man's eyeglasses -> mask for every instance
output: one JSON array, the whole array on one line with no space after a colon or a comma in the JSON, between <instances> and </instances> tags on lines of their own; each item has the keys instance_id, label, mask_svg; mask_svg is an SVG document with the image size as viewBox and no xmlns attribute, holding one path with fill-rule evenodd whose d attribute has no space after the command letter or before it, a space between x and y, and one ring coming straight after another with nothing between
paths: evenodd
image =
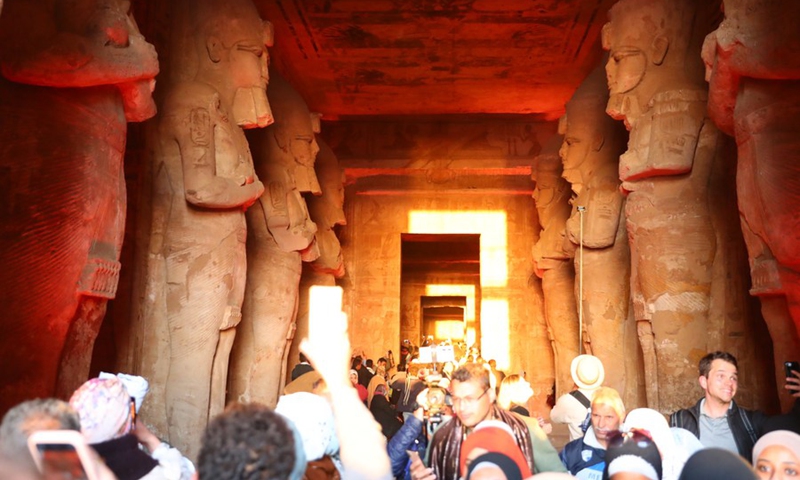
<instances>
[{"instance_id":1,"label":"man's eyeglasses","mask_svg":"<svg viewBox=\"0 0 800 480\"><path fill-rule=\"evenodd\" d=\"M471 406L475 405L478 401L488 393L489 389L490 388L486 388L481 395L475 398L469 397L459 398L452 395L452 404L454 408L461 406Z\"/></svg>"},{"instance_id":2,"label":"man's eyeglasses","mask_svg":"<svg viewBox=\"0 0 800 480\"><path fill-rule=\"evenodd\" d=\"M645 448L650 444L654 443L650 432L644 429L632 428L627 431L618 431L611 433L608 437L608 448L615 448L629 442L633 442L640 448Z\"/></svg>"}]
</instances>

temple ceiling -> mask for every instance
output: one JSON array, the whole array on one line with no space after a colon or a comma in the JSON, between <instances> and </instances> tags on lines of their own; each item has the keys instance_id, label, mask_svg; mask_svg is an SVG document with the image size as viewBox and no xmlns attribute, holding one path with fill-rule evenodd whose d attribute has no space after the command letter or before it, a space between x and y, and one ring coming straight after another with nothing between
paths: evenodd
<instances>
[{"instance_id":1,"label":"temple ceiling","mask_svg":"<svg viewBox=\"0 0 800 480\"><path fill-rule=\"evenodd\" d=\"M321 112L328 120L355 117L418 115L515 114L538 115L547 120L559 117L565 103L601 56L599 34L612 0L255 0L261 16L274 24L275 44L271 51L271 61L307 101L312 110Z\"/></svg>"}]
</instances>

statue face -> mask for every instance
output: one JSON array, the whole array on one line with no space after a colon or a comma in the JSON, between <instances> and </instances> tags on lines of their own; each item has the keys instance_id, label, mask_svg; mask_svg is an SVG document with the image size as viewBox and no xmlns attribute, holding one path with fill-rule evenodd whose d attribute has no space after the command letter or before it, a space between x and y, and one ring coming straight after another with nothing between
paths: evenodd
<instances>
[{"instance_id":1,"label":"statue face","mask_svg":"<svg viewBox=\"0 0 800 480\"><path fill-rule=\"evenodd\" d=\"M562 177L570 183L573 191L578 194L582 189L584 181L584 175L580 168L585 162L589 154L591 147L591 135L587 128L580 128L582 125L575 125L575 122L568 122L567 130L561 147L559 151L559 155L563 163L563 168Z\"/></svg>"}]
</instances>

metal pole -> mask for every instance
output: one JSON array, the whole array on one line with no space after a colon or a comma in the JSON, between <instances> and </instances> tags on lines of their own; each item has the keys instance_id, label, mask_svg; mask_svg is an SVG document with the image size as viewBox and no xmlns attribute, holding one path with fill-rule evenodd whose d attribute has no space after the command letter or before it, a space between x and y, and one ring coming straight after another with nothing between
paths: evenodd
<instances>
[{"instance_id":1,"label":"metal pole","mask_svg":"<svg viewBox=\"0 0 800 480\"><path fill-rule=\"evenodd\" d=\"M578 300L579 306L579 354L583 354L582 332L583 334L583 246L584 224L584 215L586 208L583 206L578 206L577 208L580 218L579 243L579 296Z\"/></svg>"}]
</instances>

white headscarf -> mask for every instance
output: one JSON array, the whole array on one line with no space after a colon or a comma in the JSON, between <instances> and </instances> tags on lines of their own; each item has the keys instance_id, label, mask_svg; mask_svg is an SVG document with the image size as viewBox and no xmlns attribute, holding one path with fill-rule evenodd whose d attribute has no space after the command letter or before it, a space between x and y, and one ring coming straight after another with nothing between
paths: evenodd
<instances>
[{"instance_id":1,"label":"white headscarf","mask_svg":"<svg viewBox=\"0 0 800 480\"><path fill-rule=\"evenodd\" d=\"M308 461L318 460L325 455L335 455L339 449L339 444L336 436L334 419L331 407L323 397L305 392L298 392L288 395L284 395L279 398L275 411L288 418L294 423L301 436L305 453Z\"/></svg>"}]
</instances>

